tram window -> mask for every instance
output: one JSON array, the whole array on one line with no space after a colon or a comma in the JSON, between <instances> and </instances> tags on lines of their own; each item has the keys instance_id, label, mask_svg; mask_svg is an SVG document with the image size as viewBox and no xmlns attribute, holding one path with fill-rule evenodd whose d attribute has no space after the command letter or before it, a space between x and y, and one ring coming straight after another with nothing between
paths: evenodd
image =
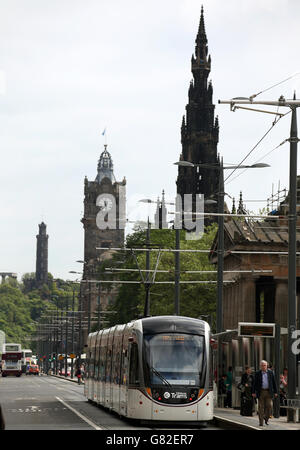
<instances>
[{"instance_id":1,"label":"tram window","mask_svg":"<svg viewBox=\"0 0 300 450\"><path fill-rule=\"evenodd\" d=\"M106 378L105 376L106 382L110 382L111 381L111 377L112 359L112 351L110 350L109 349L107 353L106 370Z\"/></svg>"},{"instance_id":2,"label":"tram window","mask_svg":"<svg viewBox=\"0 0 300 450\"><path fill-rule=\"evenodd\" d=\"M130 360L129 380L130 385L139 385L139 373L138 354L138 347L136 343L131 343Z\"/></svg>"},{"instance_id":3,"label":"tram window","mask_svg":"<svg viewBox=\"0 0 300 450\"><path fill-rule=\"evenodd\" d=\"M181 334L182 335L170 334L156 335L146 335L144 339L146 358L146 363L150 370L150 380L152 384L165 384L164 379L172 385L180 385L203 386L205 378L206 368L205 359L204 336Z\"/></svg>"},{"instance_id":4,"label":"tram window","mask_svg":"<svg viewBox=\"0 0 300 450\"><path fill-rule=\"evenodd\" d=\"M97 346L95 352L96 350L95 365L95 372L94 376L95 380L98 380L99 372L99 349Z\"/></svg>"},{"instance_id":5,"label":"tram window","mask_svg":"<svg viewBox=\"0 0 300 450\"><path fill-rule=\"evenodd\" d=\"M120 368L120 354L119 349L115 351L114 363L113 372L113 381L115 384L119 384L120 378L119 380Z\"/></svg>"},{"instance_id":6,"label":"tram window","mask_svg":"<svg viewBox=\"0 0 300 450\"><path fill-rule=\"evenodd\" d=\"M112 362L112 382L115 383L116 383L117 371L117 359L118 357L117 350L118 349L114 348Z\"/></svg>"},{"instance_id":7,"label":"tram window","mask_svg":"<svg viewBox=\"0 0 300 450\"><path fill-rule=\"evenodd\" d=\"M93 378L94 374L94 352L93 348L90 352L89 364L88 367L89 365L88 376L89 378Z\"/></svg>"},{"instance_id":8,"label":"tram window","mask_svg":"<svg viewBox=\"0 0 300 450\"><path fill-rule=\"evenodd\" d=\"M100 381L105 381L105 375L106 357L106 347L104 346L102 346L100 350L100 376L99 374Z\"/></svg>"},{"instance_id":9,"label":"tram window","mask_svg":"<svg viewBox=\"0 0 300 450\"><path fill-rule=\"evenodd\" d=\"M122 353L121 372L121 377L120 384L127 385L128 377L128 352L126 349L124 352L124 349Z\"/></svg>"}]
</instances>

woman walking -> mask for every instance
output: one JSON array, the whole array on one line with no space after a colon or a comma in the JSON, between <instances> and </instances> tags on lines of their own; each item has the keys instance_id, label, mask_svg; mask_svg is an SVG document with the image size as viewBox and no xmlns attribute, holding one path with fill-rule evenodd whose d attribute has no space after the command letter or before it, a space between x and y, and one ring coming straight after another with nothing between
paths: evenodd
<instances>
[{"instance_id":1,"label":"woman walking","mask_svg":"<svg viewBox=\"0 0 300 450\"><path fill-rule=\"evenodd\" d=\"M252 396L252 386L254 381L254 377L252 374L252 369L248 366L245 367L245 372L242 376L241 382L238 387L241 391L241 405L240 414L243 416L252 416L253 410L253 406L254 400Z\"/></svg>"}]
</instances>

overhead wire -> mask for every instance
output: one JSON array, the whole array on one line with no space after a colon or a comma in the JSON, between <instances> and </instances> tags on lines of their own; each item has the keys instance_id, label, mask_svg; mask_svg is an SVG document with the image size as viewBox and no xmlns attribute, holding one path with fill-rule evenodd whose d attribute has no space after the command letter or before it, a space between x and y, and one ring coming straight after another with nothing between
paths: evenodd
<instances>
[{"instance_id":1,"label":"overhead wire","mask_svg":"<svg viewBox=\"0 0 300 450\"><path fill-rule=\"evenodd\" d=\"M264 155L259 159L255 162L257 163L261 161L268 156L274 151L280 147L281 146L289 140L287 139L286 139L283 141L278 145L272 149ZM244 170L240 172L232 179L227 184L231 183L233 181L243 174L246 170L249 170L246 167Z\"/></svg>"},{"instance_id":2,"label":"overhead wire","mask_svg":"<svg viewBox=\"0 0 300 450\"><path fill-rule=\"evenodd\" d=\"M263 140L270 132L273 128L279 121L282 117L284 117L292 111L290 110L276 121L277 120L273 121L271 126L267 131L259 140L255 145L247 154L231 173L224 179L224 184L233 174L253 152L259 145ZM241 174L246 170L248 169L245 169ZM276 149L272 149L272 151L274 150ZM281 145L280 143L279 147ZM266 156L265 154L264 158ZM261 157L260 161L262 159Z\"/></svg>"},{"instance_id":3,"label":"overhead wire","mask_svg":"<svg viewBox=\"0 0 300 450\"><path fill-rule=\"evenodd\" d=\"M237 169L250 155L258 146L262 141L268 134L272 129L280 120L283 116L284 117L292 111L290 110L285 114L276 118L275 119L272 123L272 125L258 142L249 152L232 172L225 178L224 183L230 178ZM300 72L296 72L296 73L273 85L257 93L250 96L249 98L252 100L259 95L272 89L278 86L291 79L300 74ZM275 147L270 153L274 150L280 146ZM238 176L245 172L243 171L238 175ZM279 109L279 105L277 108L277 113ZM261 159L258 161L261 161L262 157ZM236 176L234 179L237 178Z\"/></svg>"},{"instance_id":4,"label":"overhead wire","mask_svg":"<svg viewBox=\"0 0 300 450\"><path fill-rule=\"evenodd\" d=\"M248 98L252 99L263 93L268 91L275 87L276 87L291 79L300 74L300 72L296 72L296 73L281 81L261 91L256 94L254 94Z\"/></svg>"}]
</instances>

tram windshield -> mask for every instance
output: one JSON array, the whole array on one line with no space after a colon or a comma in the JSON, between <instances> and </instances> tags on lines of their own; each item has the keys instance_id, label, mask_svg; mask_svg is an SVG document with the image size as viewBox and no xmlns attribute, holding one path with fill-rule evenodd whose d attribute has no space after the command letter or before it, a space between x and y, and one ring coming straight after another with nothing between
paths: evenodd
<instances>
[{"instance_id":1,"label":"tram windshield","mask_svg":"<svg viewBox=\"0 0 300 450\"><path fill-rule=\"evenodd\" d=\"M144 336L147 364L149 369L150 381L152 385L176 385L199 386L202 376L204 353L204 337L199 335L177 334L164 334L148 335Z\"/></svg>"}]
</instances>

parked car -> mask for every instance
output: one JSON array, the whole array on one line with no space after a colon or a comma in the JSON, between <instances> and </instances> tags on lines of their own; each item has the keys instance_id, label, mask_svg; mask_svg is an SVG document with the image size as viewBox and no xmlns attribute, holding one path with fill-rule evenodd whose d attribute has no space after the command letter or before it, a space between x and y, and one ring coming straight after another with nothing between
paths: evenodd
<instances>
[{"instance_id":1,"label":"parked car","mask_svg":"<svg viewBox=\"0 0 300 450\"><path fill-rule=\"evenodd\" d=\"M29 375L33 374L35 375L39 375L39 366L37 365L30 365L28 371L26 371L26 375L28 375L29 373Z\"/></svg>"}]
</instances>

